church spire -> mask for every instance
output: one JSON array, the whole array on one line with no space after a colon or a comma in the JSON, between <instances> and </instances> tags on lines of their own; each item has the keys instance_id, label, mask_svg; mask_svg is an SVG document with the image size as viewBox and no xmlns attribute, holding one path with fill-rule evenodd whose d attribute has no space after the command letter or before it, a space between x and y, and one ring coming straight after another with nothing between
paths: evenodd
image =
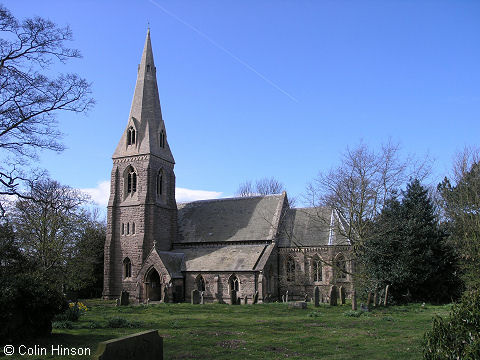
<instances>
[{"instance_id":1,"label":"church spire","mask_svg":"<svg viewBox=\"0 0 480 360\"><path fill-rule=\"evenodd\" d=\"M114 153L113 158L117 158L147 154L152 154L169 162L174 163L174 159L166 139L166 131L160 104L156 75L156 68L154 62L150 33L148 28L144 47L140 63L138 67L136 84L128 121L127 127Z\"/></svg>"}]
</instances>

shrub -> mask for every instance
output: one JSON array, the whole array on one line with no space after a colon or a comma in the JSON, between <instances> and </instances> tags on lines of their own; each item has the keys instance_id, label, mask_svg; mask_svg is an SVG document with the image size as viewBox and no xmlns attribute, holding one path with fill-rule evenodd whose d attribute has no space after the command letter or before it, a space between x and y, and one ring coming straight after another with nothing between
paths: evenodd
<instances>
[{"instance_id":1,"label":"shrub","mask_svg":"<svg viewBox=\"0 0 480 360\"><path fill-rule=\"evenodd\" d=\"M349 317L360 317L363 313L364 312L360 310L354 311L355 310L351 310L344 312L344 316Z\"/></svg>"},{"instance_id":2,"label":"shrub","mask_svg":"<svg viewBox=\"0 0 480 360\"><path fill-rule=\"evenodd\" d=\"M480 359L480 291L468 292L462 299L462 302L454 305L448 318L444 319L438 316L433 319L433 323L432 330L425 333L424 338L424 360L456 359L469 360Z\"/></svg>"},{"instance_id":3,"label":"shrub","mask_svg":"<svg viewBox=\"0 0 480 360\"><path fill-rule=\"evenodd\" d=\"M56 321L52 322L52 327L56 329L71 329L74 327L72 321L64 320L66 321Z\"/></svg>"},{"instance_id":4,"label":"shrub","mask_svg":"<svg viewBox=\"0 0 480 360\"><path fill-rule=\"evenodd\" d=\"M83 303L79 302L70 302L68 307L64 313L59 314L54 317L54 321L66 321L77 322L80 317L80 316L88 310L86 306Z\"/></svg>"}]
</instances>

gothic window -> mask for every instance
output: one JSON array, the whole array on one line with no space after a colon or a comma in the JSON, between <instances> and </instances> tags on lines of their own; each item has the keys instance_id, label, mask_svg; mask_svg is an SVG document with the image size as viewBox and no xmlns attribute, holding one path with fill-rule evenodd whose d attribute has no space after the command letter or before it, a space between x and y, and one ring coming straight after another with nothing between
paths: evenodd
<instances>
[{"instance_id":1,"label":"gothic window","mask_svg":"<svg viewBox=\"0 0 480 360\"><path fill-rule=\"evenodd\" d=\"M314 257L313 260L312 266L313 274L313 280L314 282L318 282L322 281L322 265L321 261L318 257Z\"/></svg>"},{"instance_id":2,"label":"gothic window","mask_svg":"<svg viewBox=\"0 0 480 360\"><path fill-rule=\"evenodd\" d=\"M158 196L164 195L163 194L164 187L163 182L164 182L163 169L162 171L161 169L157 175L156 190Z\"/></svg>"},{"instance_id":3,"label":"gothic window","mask_svg":"<svg viewBox=\"0 0 480 360\"><path fill-rule=\"evenodd\" d=\"M121 225L121 235L124 235L125 233L125 225L123 222Z\"/></svg>"},{"instance_id":4,"label":"gothic window","mask_svg":"<svg viewBox=\"0 0 480 360\"><path fill-rule=\"evenodd\" d=\"M165 134L164 130L161 130L160 135L160 146L161 148L165 148Z\"/></svg>"},{"instance_id":5,"label":"gothic window","mask_svg":"<svg viewBox=\"0 0 480 360\"><path fill-rule=\"evenodd\" d=\"M337 273L337 278L340 279L346 279L347 276L346 261L343 255L341 254L339 254L336 259L335 262L335 266Z\"/></svg>"},{"instance_id":6,"label":"gothic window","mask_svg":"<svg viewBox=\"0 0 480 360\"><path fill-rule=\"evenodd\" d=\"M239 281L236 275L232 275L230 279L229 284L230 291L234 290L238 292L239 290Z\"/></svg>"},{"instance_id":7,"label":"gothic window","mask_svg":"<svg viewBox=\"0 0 480 360\"><path fill-rule=\"evenodd\" d=\"M130 233L130 223L127 223L126 232L127 235L131 234Z\"/></svg>"},{"instance_id":8,"label":"gothic window","mask_svg":"<svg viewBox=\"0 0 480 360\"><path fill-rule=\"evenodd\" d=\"M131 145L135 144L136 140L136 132L132 125L128 130L127 133L127 145Z\"/></svg>"},{"instance_id":9,"label":"gothic window","mask_svg":"<svg viewBox=\"0 0 480 360\"><path fill-rule=\"evenodd\" d=\"M287 261L286 264L286 271L287 281L290 282L294 282L295 280L295 263L294 259L290 257Z\"/></svg>"},{"instance_id":10,"label":"gothic window","mask_svg":"<svg viewBox=\"0 0 480 360\"><path fill-rule=\"evenodd\" d=\"M132 226L132 234L135 234L135 224L133 221Z\"/></svg>"},{"instance_id":11,"label":"gothic window","mask_svg":"<svg viewBox=\"0 0 480 360\"><path fill-rule=\"evenodd\" d=\"M205 282L202 276L200 275L199 275L196 280L197 290L200 291L205 291L206 287L205 286Z\"/></svg>"},{"instance_id":12,"label":"gothic window","mask_svg":"<svg viewBox=\"0 0 480 360\"><path fill-rule=\"evenodd\" d=\"M123 262L124 272L124 278L130 278L131 276L131 262L129 258L127 258L129 257L125 258Z\"/></svg>"},{"instance_id":13,"label":"gothic window","mask_svg":"<svg viewBox=\"0 0 480 360\"><path fill-rule=\"evenodd\" d=\"M130 166L127 171L127 193L130 194L135 193L137 189L137 175L135 171L132 166Z\"/></svg>"}]
</instances>

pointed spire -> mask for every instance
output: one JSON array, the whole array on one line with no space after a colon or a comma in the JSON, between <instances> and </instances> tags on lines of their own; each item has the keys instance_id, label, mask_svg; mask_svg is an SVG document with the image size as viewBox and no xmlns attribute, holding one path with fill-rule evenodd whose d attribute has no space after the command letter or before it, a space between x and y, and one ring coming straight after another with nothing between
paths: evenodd
<instances>
[{"instance_id":1,"label":"pointed spire","mask_svg":"<svg viewBox=\"0 0 480 360\"><path fill-rule=\"evenodd\" d=\"M114 153L113 158L123 157L142 154L153 154L169 162L174 163L174 159L166 139L166 131L160 104L156 75L156 68L154 63L153 52L151 43L150 28L148 28L141 60L138 68L136 84L129 117L127 127ZM134 131L134 141L129 140L129 130L133 127Z\"/></svg>"}]
</instances>

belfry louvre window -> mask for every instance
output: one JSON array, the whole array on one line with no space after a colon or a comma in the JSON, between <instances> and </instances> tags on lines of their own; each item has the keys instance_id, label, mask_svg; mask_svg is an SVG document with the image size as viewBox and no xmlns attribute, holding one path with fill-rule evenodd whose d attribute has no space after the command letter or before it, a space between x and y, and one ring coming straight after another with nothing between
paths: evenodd
<instances>
[{"instance_id":1,"label":"belfry louvre window","mask_svg":"<svg viewBox=\"0 0 480 360\"><path fill-rule=\"evenodd\" d=\"M163 172L161 169L157 175L157 195L163 195Z\"/></svg>"},{"instance_id":2,"label":"belfry louvre window","mask_svg":"<svg viewBox=\"0 0 480 360\"><path fill-rule=\"evenodd\" d=\"M136 138L136 132L132 125L131 127L130 126L127 132L127 145L131 145L135 144Z\"/></svg>"},{"instance_id":3,"label":"belfry louvre window","mask_svg":"<svg viewBox=\"0 0 480 360\"><path fill-rule=\"evenodd\" d=\"M165 148L165 134L164 130L161 130L160 135L160 147Z\"/></svg>"},{"instance_id":4,"label":"belfry louvre window","mask_svg":"<svg viewBox=\"0 0 480 360\"><path fill-rule=\"evenodd\" d=\"M286 269L287 281L292 282L296 281L295 280L295 262L293 258L289 258L287 261L286 265Z\"/></svg>"},{"instance_id":5,"label":"belfry louvre window","mask_svg":"<svg viewBox=\"0 0 480 360\"><path fill-rule=\"evenodd\" d=\"M131 167L130 166L127 177L127 193L132 193L136 192L137 188L137 176L133 168Z\"/></svg>"},{"instance_id":6,"label":"belfry louvre window","mask_svg":"<svg viewBox=\"0 0 480 360\"><path fill-rule=\"evenodd\" d=\"M131 277L131 262L129 258L127 256L124 261L123 263L124 267L124 278L128 278Z\"/></svg>"}]
</instances>

